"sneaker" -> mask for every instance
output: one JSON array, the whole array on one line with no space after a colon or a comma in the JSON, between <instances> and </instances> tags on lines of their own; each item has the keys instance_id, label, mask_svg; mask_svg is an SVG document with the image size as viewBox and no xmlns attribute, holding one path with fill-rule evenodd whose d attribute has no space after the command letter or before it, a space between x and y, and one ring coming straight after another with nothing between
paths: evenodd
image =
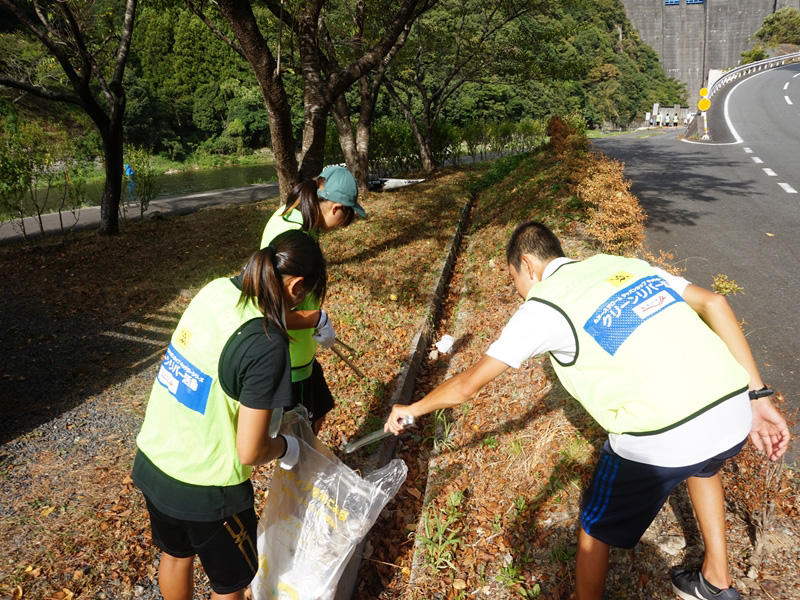
<instances>
[{"instance_id":1,"label":"sneaker","mask_svg":"<svg viewBox=\"0 0 800 600\"><path fill-rule=\"evenodd\" d=\"M680 569L675 571L671 574L672 586L674 592L684 600L742 600L740 594L732 587L720 590L716 593L711 591L709 585L703 577L699 569Z\"/></svg>"}]
</instances>

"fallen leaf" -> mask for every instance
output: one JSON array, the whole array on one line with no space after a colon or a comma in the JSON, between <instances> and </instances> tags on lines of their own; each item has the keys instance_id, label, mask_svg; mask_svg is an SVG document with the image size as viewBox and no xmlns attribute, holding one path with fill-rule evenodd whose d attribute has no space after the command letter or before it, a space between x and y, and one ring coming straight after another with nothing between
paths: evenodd
<instances>
[{"instance_id":1,"label":"fallen leaf","mask_svg":"<svg viewBox=\"0 0 800 600\"><path fill-rule=\"evenodd\" d=\"M463 579L457 578L453 581L453 588L458 591L463 590L466 588L466 583Z\"/></svg>"},{"instance_id":2,"label":"fallen leaf","mask_svg":"<svg viewBox=\"0 0 800 600\"><path fill-rule=\"evenodd\" d=\"M45 517L52 513L55 509L55 506L51 506L44 509L40 512L40 516Z\"/></svg>"},{"instance_id":3,"label":"fallen leaf","mask_svg":"<svg viewBox=\"0 0 800 600\"><path fill-rule=\"evenodd\" d=\"M775 235L775 234L767 232L766 231L766 235L772 237L776 236Z\"/></svg>"}]
</instances>

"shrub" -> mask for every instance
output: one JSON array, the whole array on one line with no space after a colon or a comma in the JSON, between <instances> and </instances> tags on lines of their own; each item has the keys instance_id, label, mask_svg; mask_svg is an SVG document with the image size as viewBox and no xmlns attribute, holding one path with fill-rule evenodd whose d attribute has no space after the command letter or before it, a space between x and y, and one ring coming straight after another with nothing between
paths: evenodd
<instances>
[{"instance_id":1,"label":"shrub","mask_svg":"<svg viewBox=\"0 0 800 600\"><path fill-rule=\"evenodd\" d=\"M631 254L640 248L644 240L644 225L646 217L635 195L630 192L631 181L623 178L623 164L594 153L585 173L576 190L578 195L589 207L590 211L587 231L600 242L603 251L620 254Z\"/></svg>"}]
</instances>

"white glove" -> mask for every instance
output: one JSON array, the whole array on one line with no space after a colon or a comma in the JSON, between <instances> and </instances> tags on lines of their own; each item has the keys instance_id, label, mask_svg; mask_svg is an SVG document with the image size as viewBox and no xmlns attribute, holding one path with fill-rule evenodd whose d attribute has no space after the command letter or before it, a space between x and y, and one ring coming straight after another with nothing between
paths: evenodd
<instances>
[{"instance_id":1,"label":"white glove","mask_svg":"<svg viewBox=\"0 0 800 600\"><path fill-rule=\"evenodd\" d=\"M335 337L334 329L328 316L324 310L320 310L320 316L314 332L312 336L324 349L329 349L334 345Z\"/></svg>"},{"instance_id":2,"label":"white glove","mask_svg":"<svg viewBox=\"0 0 800 600\"><path fill-rule=\"evenodd\" d=\"M298 460L299 456L299 443L295 437L281 434L279 435L284 438L286 445L286 449L283 455L278 459L280 468L287 470L291 470Z\"/></svg>"}]
</instances>

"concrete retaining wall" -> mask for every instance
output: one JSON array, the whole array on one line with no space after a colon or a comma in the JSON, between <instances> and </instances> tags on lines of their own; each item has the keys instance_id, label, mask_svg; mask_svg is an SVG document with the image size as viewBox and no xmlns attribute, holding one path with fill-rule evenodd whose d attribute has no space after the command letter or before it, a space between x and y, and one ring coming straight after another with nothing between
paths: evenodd
<instances>
[{"instance_id":1,"label":"concrete retaining wall","mask_svg":"<svg viewBox=\"0 0 800 600\"><path fill-rule=\"evenodd\" d=\"M709 69L726 69L738 66L741 52L750 48L752 44L749 39L760 27L764 19L776 10L787 6L800 8L800 0L706 0L700 4L687 4L687 0L679 0L679 4L666 4L664 0L622 0L631 23L638 30L642 40L657 52L667 75L686 83L689 94L689 105L694 107L699 99L699 90L707 83L706 79Z\"/></svg>"}]
</instances>

